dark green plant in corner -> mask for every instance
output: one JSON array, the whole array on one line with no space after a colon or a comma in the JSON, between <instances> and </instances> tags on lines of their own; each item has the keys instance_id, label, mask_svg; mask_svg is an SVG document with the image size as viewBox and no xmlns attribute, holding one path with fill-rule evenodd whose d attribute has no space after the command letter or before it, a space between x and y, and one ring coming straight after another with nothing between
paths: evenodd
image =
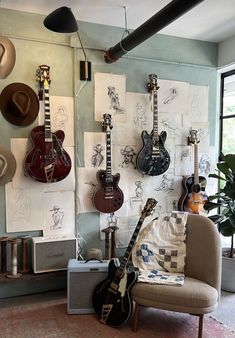
<instances>
[{"instance_id":1,"label":"dark green plant in corner","mask_svg":"<svg viewBox=\"0 0 235 338\"><path fill-rule=\"evenodd\" d=\"M208 200L204 206L204 208L208 211L219 208L220 213L209 217L212 221L218 225L218 230L222 235L227 237L231 237L231 244L229 252L228 257L232 258L235 256L234 251L235 218L235 154L229 154L225 155L222 155L222 161L217 164L218 174L211 174L208 176L220 180L220 191L214 195L208 197Z\"/></svg>"}]
</instances>

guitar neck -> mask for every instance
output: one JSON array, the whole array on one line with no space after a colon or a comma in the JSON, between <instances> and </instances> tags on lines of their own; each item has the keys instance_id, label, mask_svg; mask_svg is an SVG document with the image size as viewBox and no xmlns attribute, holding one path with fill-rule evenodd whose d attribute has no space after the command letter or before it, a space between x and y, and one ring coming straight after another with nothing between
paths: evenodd
<instances>
[{"instance_id":1,"label":"guitar neck","mask_svg":"<svg viewBox=\"0 0 235 338\"><path fill-rule=\"evenodd\" d=\"M153 138L157 140L158 140L158 98L157 91L155 88L152 92L153 106Z\"/></svg>"},{"instance_id":2,"label":"guitar neck","mask_svg":"<svg viewBox=\"0 0 235 338\"><path fill-rule=\"evenodd\" d=\"M51 124L50 113L50 108L49 91L49 87L45 86L44 89L44 115L45 133L45 142L52 142Z\"/></svg>"},{"instance_id":3,"label":"guitar neck","mask_svg":"<svg viewBox=\"0 0 235 338\"><path fill-rule=\"evenodd\" d=\"M120 265L118 269L118 274L122 275L124 272L130 257L132 250L133 247L136 241L137 236L144 221L145 217L141 216L138 222L134 232L131 238L127 248L123 257Z\"/></svg>"},{"instance_id":4,"label":"guitar neck","mask_svg":"<svg viewBox=\"0 0 235 338\"><path fill-rule=\"evenodd\" d=\"M195 143L194 146L194 184L197 185L199 184L199 180L198 167L198 144Z\"/></svg>"},{"instance_id":5,"label":"guitar neck","mask_svg":"<svg viewBox=\"0 0 235 338\"><path fill-rule=\"evenodd\" d=\"M106 181L108 178L108 180L112 179L112 175L111 162L111 133L110 131L106 131Z\"/></svg>"}]
</instances>

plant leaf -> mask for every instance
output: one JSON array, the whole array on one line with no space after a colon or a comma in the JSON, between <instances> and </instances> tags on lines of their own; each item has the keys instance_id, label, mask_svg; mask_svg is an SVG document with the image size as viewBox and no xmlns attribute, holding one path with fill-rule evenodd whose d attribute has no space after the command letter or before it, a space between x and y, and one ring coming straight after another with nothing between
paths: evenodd
<instances>
[{"instance_id":1,"label":"plant leaf","mask_svg":"<svg viewBox=\"0 0 235 338\"><path fill-rule=\"evenodd\" d=\"M232 171L234 174L235 172L235 154L228 154L224 156L224 159L228 166Z\"/></svg>"},{"instance_id":2,"label":"plant leaf","mask_svg":"<svg viewBox=\"0 0 235 338\"><path fill-rule=\"evenodd\" d=\"M216 174L209 174L209 176L207 177L216 178L217 179L226 181L226 179Z\"/></svg>"},{"instance_id":3,"label":"plant leaf","mask_svg":"<svg viewBox=\"0 0 235 338\"><path fill-rule=\"evenodd\" d=\"M227 218L226 220L220 223L219 229L222 235L228 237L232 236L235 232L235 228L232 225L229 219Z\"/></svg>"},{"instance_id":4,"label":"plant leaf","mask_svg":"<svg viewBox=\"0 0 235 338\"><path fill-rule=\"evenodd\" d=\"M225 162L219 162L218 164L217 162L217 167L219 171L226 175L228 175L230 172L228 164Z\"/></svg>"}]
</instances>

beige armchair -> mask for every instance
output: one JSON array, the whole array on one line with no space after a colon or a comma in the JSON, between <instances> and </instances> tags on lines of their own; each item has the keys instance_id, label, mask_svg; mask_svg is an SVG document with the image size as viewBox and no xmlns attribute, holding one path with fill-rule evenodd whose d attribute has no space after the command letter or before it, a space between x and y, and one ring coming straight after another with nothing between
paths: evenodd
<instances>
[{"instance_id":1,"label":"beige armchair","mask_svg":"<svg viewBox=\"0 0 235 338\"><path fill-rule=\"evenodd\" d=\"M149 283L137 282L132 289L132 298L135 303L135 308L133 316L133 330L138 331L139 311L140 306L156 308L164 310L187 313L199 316L199 323L198 338L202 338L203 322L203 315L212 312L216 309L219 301L221 281L221 248L220 237L214 223L204 216L189 213L187 223L186 250L185 281L183 286L171 286L151 284Z\"/></svg>"}]
</instances>

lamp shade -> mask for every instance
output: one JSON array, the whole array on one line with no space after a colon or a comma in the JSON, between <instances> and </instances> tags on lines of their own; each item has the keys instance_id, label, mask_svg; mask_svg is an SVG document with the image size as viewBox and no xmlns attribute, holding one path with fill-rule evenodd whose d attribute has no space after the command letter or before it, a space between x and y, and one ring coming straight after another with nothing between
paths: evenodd
<instances>
[{"instance_id":1,"label":"lamp shade","mask_svg":"<svg viewBox=\"0 0 235 338\"><path fill-rule=\"evenodd\" d=\"M62 33L71 33L76 32L78 31L78 27L77 22L70 8L64 6L55 10L48 15L44 20L44 26L48 29L55 32Z\"/></svg>"}]
</instances>

